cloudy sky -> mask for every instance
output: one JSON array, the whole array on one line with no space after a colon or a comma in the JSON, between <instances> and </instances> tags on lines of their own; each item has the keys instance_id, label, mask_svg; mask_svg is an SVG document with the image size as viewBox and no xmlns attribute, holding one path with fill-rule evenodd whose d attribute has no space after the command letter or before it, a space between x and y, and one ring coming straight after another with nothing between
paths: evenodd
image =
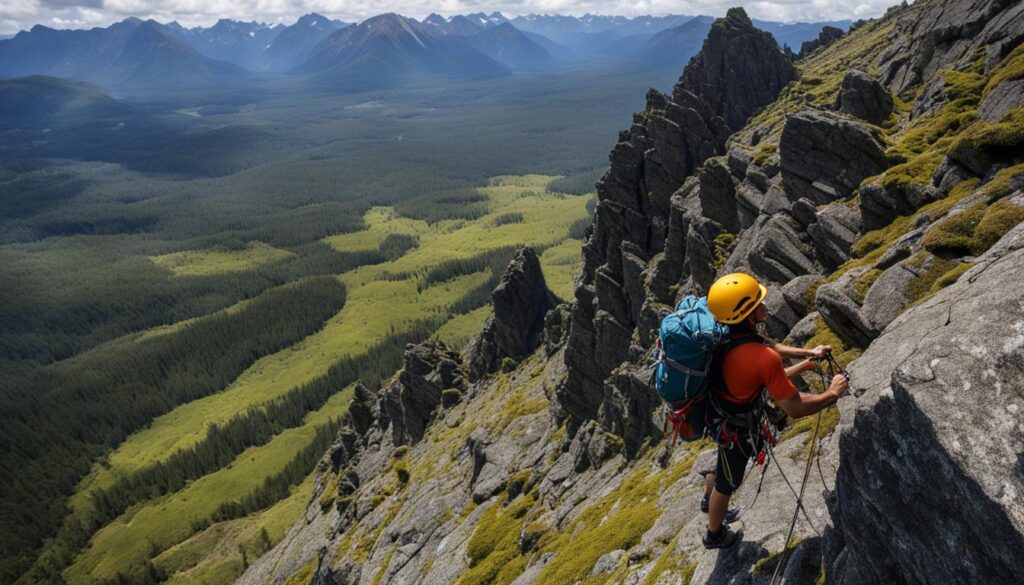
<instances>
[{"instance_id":1,"label":"cloudy sky","mask_svg":"<svg viewBox=\"0 0 1024 585\"><path fill-rule=\"evenodd\" d=\"M222 17L243 20L290 23L303 14L314 12L346 21L358 21L383 12L395 12L418 18L437 12L444 15L499 11L508 16L532 13L568 14L579 15L586 13L634 16L641 15L688 14L723 15L729 6L743 5L753 18L781 21L852 19L878 16L898 0L856 0L849 2L833 0L531 0L55 0L0 0L0 35L10 35L39 23L56 28L86 28L106 25L130 16L155 19L161 22L176 20L186 25L209 25Z\"/></svg>"}]
</instances>

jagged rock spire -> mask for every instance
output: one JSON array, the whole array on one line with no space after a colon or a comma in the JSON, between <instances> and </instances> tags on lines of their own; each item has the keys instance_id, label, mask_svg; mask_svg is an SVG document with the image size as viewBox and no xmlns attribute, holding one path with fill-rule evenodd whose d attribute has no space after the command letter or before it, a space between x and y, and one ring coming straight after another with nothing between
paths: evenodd
<instances>
[{"instance_id":1,"label":"jagged rock spire","mask_svg":"<svg viewBox=\"0 0 1024 585\"><path fill-rule=\"evenodd\" d=\"M687 66L677 87L683 87L706 101L717 115L721 116L733 132L742 128L748 117L758 108L774 100L781 89L796 77L795 69L789 58L780 51L772 35L755 27L743 9L737 7L729 9L726 17L715 21L700 51Z\"/></svg>"},{"instance_id":2,"label":"jagged rock spire","mask_svg":"<svg viewBox=\"0 0 1024 585\"><path fill-rule=\"evenodd\" d=\"M465 359L471 380L475 381L499 369L504 359L520 360L538 346L543 332L545 314L556 305L555 297L547 288L537 255L532 248L522 248L516 254L503 274L499 284L492 293L494 315L489 319L481 333L472 340L467 350Z\"/></svg>"}]
</instances>

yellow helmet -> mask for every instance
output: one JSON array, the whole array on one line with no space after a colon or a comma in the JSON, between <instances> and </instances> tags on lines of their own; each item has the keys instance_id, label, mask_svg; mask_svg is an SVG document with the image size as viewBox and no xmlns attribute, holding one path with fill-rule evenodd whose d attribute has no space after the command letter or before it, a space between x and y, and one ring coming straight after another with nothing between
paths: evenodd
<instances>
[{"instance_id":1,"label":"yellow helmet","mask_svg":"<svg viewBox=\"0 0 1024 585\"><path fill-rule=\"evenodd\" d=\"M764 299L768 290L763 286L752 276L742 273L733 273L724 276L717 280L711 287L707 296L708 308L719 322L730 325L742 322Z\"/></svg>"}]
</instances>

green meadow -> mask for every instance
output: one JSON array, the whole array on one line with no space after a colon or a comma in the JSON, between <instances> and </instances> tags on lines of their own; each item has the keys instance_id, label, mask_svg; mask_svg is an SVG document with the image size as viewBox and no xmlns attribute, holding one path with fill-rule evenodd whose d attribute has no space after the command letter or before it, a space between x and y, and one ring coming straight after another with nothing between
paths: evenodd
<instances>
[{"instance_id":1,"label":"green meadow","mask_svg":"<svg viewBox=\"0 0 1024 585\"><path fill-rule=\"evenodd\" d=\"M395 260L357 268L336 276L347 288L346 305L318 331L282 351L260 358L221 392L182 405L153 421L147 428L132 435L93 469L72 500L78 508L87 507L92 490L109 487L143 468L162 461L204 439L210 424L224 424L238 413L265 404L326 373L339 358L363 354L389 336L431 316L443 323L433 335L457 348L481 328L490 310L486 305L463 314L451 314L451 305L491 279L490 271L478 271L424 287L424 276L437 266L511 246L530 245L542 250L542 266L550 288L565 299L571 294L573 272L580 259L581 242L568 237L572 225L587 217L587 197L548 192L553 176L498 176L476 191L486 199L487 213L473 220L446 220L432 224L398 216L391 207L374 207L365 213L365 230L325 238L325 242L341 252L375 249L391 234L415 236L419 244ZM216 507L244 496L248 488L275 474L297 452L310 443L315 427L344 412L347 393L338 393L300 427L283 431L266 444L243 451L230 466L198 479L179 492L144 503L99 530L64 575L70 585L114 578L118 571L152 560L183 582L198 582L215 574L237 571L242 561L238 547L247 547L252 535L238 535L216 523L198 532L193 526L207 519ZM174 267L188 274L238 271L242 262L254 270L265 256L243 257L252 249L268 253L262 246L251 245L239 254L196 251L175 257ZM228 562L196 557L187 550L219 551L237 559ZM262 527L276 517L295 511L283 506L256 523ZM522 214L522 221L495 226L495 219L511 213ZM272 543L282 535L268 531ZM189 549L187 542L204 542ZM222 546L224 538L236 546Z\"/></svg>"}]
</instances>

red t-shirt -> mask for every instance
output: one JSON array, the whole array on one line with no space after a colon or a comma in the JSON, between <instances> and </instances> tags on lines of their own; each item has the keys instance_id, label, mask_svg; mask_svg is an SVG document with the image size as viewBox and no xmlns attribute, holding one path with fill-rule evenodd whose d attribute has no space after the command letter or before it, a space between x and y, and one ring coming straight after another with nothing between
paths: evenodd
<instances>
[{"instance_id":1,"label":"red t-shirt","mask_svg":"<svg viewBox=\"0 0 1024 585\"><path fill-rule=\"evenodd\" d=\"M767 388L772 397L779 402L797 395L798 390L786 375L781 356L773 349L761 343L750 342L734 347L726 356L722 366L724 379L731 396L723 392L719 395L724 399L735 404L743 404L754 399L762 386Z\"/></svg>"}]
</instances>

